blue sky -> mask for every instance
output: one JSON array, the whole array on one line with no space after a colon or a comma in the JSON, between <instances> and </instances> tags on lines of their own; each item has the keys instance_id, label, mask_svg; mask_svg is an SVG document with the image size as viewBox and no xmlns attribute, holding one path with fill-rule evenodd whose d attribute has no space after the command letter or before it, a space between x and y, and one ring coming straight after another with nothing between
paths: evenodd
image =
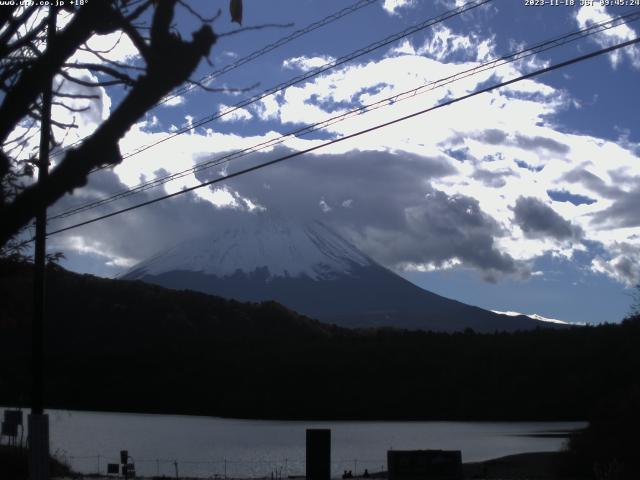
<instances>
[{"instance_id":1,"label":"blue sky","mask_svg":"<svg viewBox=\"0 0 640 480\"><path fill-rule=\"evenodd\" d=\"M619 321L629 310L631 287L640 281L640 216L635 207L640 197L640 90L640 49L635 46L481 96L222 184L51 238L50 249L65 251L67 268L111 277L180 239L213 228L229 215L252 215L263 209L294 217L317 218L334 227L372 257L417 284L435 292L492 310L527 312L574 322ZM391 44L130 158L113 170L93 175L87 187L62 200L50 213L192 166L199 161L269 140L283 133L479 65L523 47L632 11L626 7L580 6L526 6L520 1L494 0L488 4ZM120 145L123 154L155 141L192 122L464 3L457 0L379 0L213 80L212 87L255 88L243 93L213 93L193 90L155 109L131 129ZM405 115L524 73L635 37L640 30L638 21L469 78L348 120L306 137L290 138L279 145L220 167L190 175L132 199L53 223L49 228L58 228L128 204L184 188L213 177ZM244 26L294 22L293 28L265 28L220 38L211 55L213 67L203 62L194 78L201 77L353 3L345 1L293 0L245 1ZM121 91L102 91L102 101L81 117L82 128L64 140L68 143L92 130L121 99ZM140 61L125 36L110 55L121 60ZM197 21L182 9L176 22L184 38L198 27ZM234 31L225 10L214 26L216 33ZM189 2L206 15L227 2ZM116 35L92 39L95 46L113 45Z\"/></svg>"}]
</instances>

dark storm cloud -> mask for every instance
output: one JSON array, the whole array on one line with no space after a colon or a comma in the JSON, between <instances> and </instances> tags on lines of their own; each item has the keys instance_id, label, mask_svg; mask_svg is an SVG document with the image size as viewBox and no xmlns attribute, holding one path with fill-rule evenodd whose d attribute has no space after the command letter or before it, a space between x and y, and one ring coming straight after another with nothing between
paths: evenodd
<instances>
[{"instance_id":1,"label":"dark storm cloud","mask_svg":"<svg viewBox=\"0 0 640 480\"><path fill-rule=\"evenodd\" d=\"M575 226L555 212L552 208L535 198L529 197L519 197L514 208L515 222L529 238L540 238L549 237L558 240L580 239L583 235L582 230L577 226Z\"/></svg>"},{"instance_id":2,"label":"dark storm cloud","mask_svg":"<svg viewBox=\"0 0 640 480\"><path fill-rule=\"evenodd\" d=\"M628 257L621 257L613 266L618 274L622 277L627 279L631 279L635 278L637 267L636 262Z\"/></svg>"},{"instance_id":3,"label":"dark storm cloud","mask_svg":"<svg viewBox=\"0 0 640 480\"><path fill-rule=\"evenodd\" d=\"M499 251L494 239L505 234L497 222L481 210L476 200L462 195L450 196L431 187L430 180L458 173L446 158L426 158L406 153L355 152L339 155L305 156L230 180L224 184L242 205L241 197L288 218L305 220L320 219L343 233L374 258L387 266L394 267L412 264L431 264L440 265L455 259L466 265L481 269L487 279L495 279L499 274L520 272L520 267L510 256ZM83 237L87 243L98 241L109 248L108 254L140 260L185 238L226 227L230 222L243 221L251 215L244 209L217 208L190 193L64 234ZM87 201L86 195L98 197L104 192L118 192L124 188L113 173L102 172L93 176L82 200ZM158 192L150 191L102 209L102 213L156 197ZM265 162L289 151L280 150L254 157L253 162ZM203 181L216 177L220 172L204 171L198 174L198 180ZM55 210L67 208L79 200L67 196ZM74 218L77 222L88 218L88 213ZM230 173L240 166L230 166Z\"/></svg>"},{"instance_id":4,"label":"dark storm cloud","mask_svg":"<svg viewBox=\"0 0 640 480\"><path fill-rule=\"evenodd\" d=\"M495 220L480 209L478 201L470 197L459 195L450 196L443 192L433 189L425 198L423 203L407 210L406 215L408 229L415 244L410 244L413 248L409 251L403 252L405 258L396 257L396 262L430 263L441 264L453 258L457 258L467 265L471 265L488 272L513 273L518 269L514 261L509 255L500 252L495 245L494 238L504 235L503 230Z\"/></svg>"},{"instance_id":5,"label":"dark storm cloud","mask_svg":"<svg viewBox=\"0 0 640 480\"><path fill-rule=\"evenodd\" d=\"M485 271L488 277L495 277L497 273L514 273L520 268L509 255L500 253L493 238L504 234L497 222L483 212L475 199L461 195L451 196L431 188L429 180L455 173L454 167L443 158L425 158L405 153L369 152L353 152L343 155L327 155L311 157L281 165L253 177L249 176L230 182L230 187L258 204L304 218L320 217L343 232L375 259L389 266L416 264L443 264L453 259Z\"/></svg>"},{"instance_id":6,"label":"dark storm cloud","mask_svg":"<svg viewBox=\"0 0 640 480\"><path fill-rule=\"evenodd\" d=\"M486 186L494 188L499 188L503 187L506 183L504 177L508 176L512 176L515 174L509 170L499 171L495 172L479 168L473 174L473 178L482 182Z\"/></svg>"},{"instance_id":7,"label":"dark storm cloud","mask_svg":"<svg viewBox=\"0 0 640 480\"><path fill-rule=\"evenodd\" d=\"M429 180L457 173L456 169L444 158L427 158L405 153L374 152L351 152L340 155L306 155L229 181L227 186L253 202L281 212L289 217L302 218L312 218L323 214L318 202L323 201L329 209L331 221L348 223L355 222L366 225L382 224L387 228L399 227L399 216L402 206L415 205L423 200ZM254 157L256 163L261 163L286 154L289 150L279 149L271 153ZM199 179L204 180L211 178L212 173L208 171L199 174ZM346 201L350 208L342 207Z\"/></svg>"},{"instance_id":8,"label":"dark storm cloud","mask_svg":"<svg viewBox=\"0 0 640 480\"><path fill-rule=\"evenodd\" d=\"M198 199L189 193L101 221L50 237L50 244L55 248L62 248L69 245L70 237L82 237L87 244L92 245L98 243L105 247L104 256L115 256L140 260L174 244L188 236L195 236L233 217L233 212L216 208L209 203ZM63 197L50 211L50 217L58 213L106 196L128 190L112 171L106 170L91 175L88 187L74 194ZM51 221L48 228L51 231L84 221L155 198L166 192L157 189L147 191L65 219Z\"/></svg>"},{"instance_id":9,"label":"dark storm cloud","mask_svg":"<svg viewBox=\"0 0 640 480\"><path fill-rule=\"evenodd\" d=\"M639 284L640 280L640 247L626 242L617 242L612 245L608 261L600 258L596 261L600 271L608 274L631 287Z\"/></svg>"},{"instance_id":10,"label":"dark storm cloud","mask_svg":"<svg viewBox=\"0 0 640 480\"><path fill-rule=\"evenodd\" d=\"M566 173L562 178L562 180L572 183L578 183L592 191L599 194L605 198L614 199L623 194L623 191L616 187L609 186L599 177L582 167L579 167Z\"/></svg>"},{"instance_id":11,"label":"dark storm cloud","mask_svg":"<svg viewBox=\"0 0 640 480\"><path fill-rule=\"evenodd\" d=\"M563 155L568 154L571 148L567 145L547 137L537 136L531 137L516 133L515 138L510 138L508 134L504 131L499 129L487 129L475 135L474 138L481 142L492 145L512 145L528 151L542 149L551 152Z\"/></svg>"},{"instance_id":12,"label":"dark storm cloud","mask_svg":"<svg viewBox=\"0 0 640 480\"><path fill-rule=\"evenodd\" d=\"M489 129L484 131L478 136L478 140L488 144L495 145L504 144L508 136L506 132L498 129Z\"/></svg>"},{"instance_id":13,"label":"dark storm cloud","mask_svg":"<svg viewBox=\"0 0 640 480\"><path fill-rule=\"evenodd\" d=\"M526 150L535 150L544 149L554 153L562 154L566 154L570 151L570 147L567 145L559 142L550 138L537 136L533 137L530 137L518 134L515 138L515 144L519 147Z\"/></svg>"},{"instance_id":14,"label":"dark storm cloud","mask_svg":"<svg viewBox=\"0 0 640 480\"><path fill-rule=\"evenodd\" d=\"M592 218L592 222L596 224L606 224L617 228L626 227L640 227L640 182L629 192L621 192L617 194L617 198L611 206L601 211L595 213Z\"/></svg>"}]
</instances>

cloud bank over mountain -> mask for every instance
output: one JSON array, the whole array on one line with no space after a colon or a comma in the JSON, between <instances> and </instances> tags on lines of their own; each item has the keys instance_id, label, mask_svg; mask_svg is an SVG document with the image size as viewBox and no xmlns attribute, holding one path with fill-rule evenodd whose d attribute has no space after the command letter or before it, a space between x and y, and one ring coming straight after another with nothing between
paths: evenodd
<instances>
[{"instance_id":1,"label":"cloud bank over mountain","mask_svg":"<svg viewBox=\"0 0 640 480\"><path fill-rule=\"evenodd\" d=\"M559 118L580 114L585 102L543 76L506 87L238 178L56 238L52 245L100 255L113 266L128 266L180 238L201 233L204 226L265 209L305 218L318 218L333 226L369 255L392 269L424 271L457 268L475 268L487 281L530 276L536 259L547 256L569 259L586 254L589 270L630 286L640 282L639 204L640 196L640 147L623 133L617 140L565 125ZM473 28L466 30L438 26L421 40L412 39L388 49L383 54L350 63L264 99L225 118L225 128L212 123L141 153L109 172L93 175L88 188L55 206L55 210L188 168L198 163L272 139L277 135L469 69L501 53L495 33ZM534 57L484 72L336 124L310 136L291 136L275 148L184 177L136 197L136 202L181 189L379 124L517 76L549 62L542 57ZM194 121L186 102L170 108L174 115L168 120L155 111L131 130L121 144L123 153L149 144ZM292 55L279 62L290 72L310 70L337 57L336 52L317 47L310 56ZM579 10L573 17L573 27L588 25L608 14L602 9ZM636 33L630 26L596 36L594 43L605 46ZM611 69L638 68L637 50L610 59ZM385 1L383 7L394 18L415 8L411 1ZM123 231L136 235L135 243L122 239ZM222 106L238 101L230 95Z\"/></svg>"}]
</instances>

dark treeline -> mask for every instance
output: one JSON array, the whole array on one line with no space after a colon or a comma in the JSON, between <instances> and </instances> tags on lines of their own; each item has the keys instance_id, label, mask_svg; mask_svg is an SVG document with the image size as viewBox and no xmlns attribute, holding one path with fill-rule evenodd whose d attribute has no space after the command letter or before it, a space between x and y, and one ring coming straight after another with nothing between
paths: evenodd
<instances>
[{"instance_id":1,"label":"dark treeline","mask_svg":"<svg viewBox=\"0 0 640 480\"><path fill-rule=\"evenodd\" d=\"M545 420L589 418L606 397L627 395L638 385L640 321L637 317L616 325L480 335L469 331L455 334L397 331L390 329L350 331L304 318L275 303L245 304L192 292L167 290L157 286L78 275L53 266L49 271L46 368L46 402L49 407L125 411L164 412L264 418ZM0 404L28 403L29 393L29 323L31 303L31 266L4 262L0 269Z\"/></svg>"},{"instance_id":2,"label":"dark treeline","mask_svg":"<svg viewBox=\"0 0 640 480\"><path fill-rule=\"evenodd\" d=\"M595 479L637 480L640 476L640 458L638 454L638 433L640 429L640 389L636 387L624 392L605 396L591 414L588 427L572 436L559 464L561 473L567 473L574 478Z\"/></svg>"}]
</instances>

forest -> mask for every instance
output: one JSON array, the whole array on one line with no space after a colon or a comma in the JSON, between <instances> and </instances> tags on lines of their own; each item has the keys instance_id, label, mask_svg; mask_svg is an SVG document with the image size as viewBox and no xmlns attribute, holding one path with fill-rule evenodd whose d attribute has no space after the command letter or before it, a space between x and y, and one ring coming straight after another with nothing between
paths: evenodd
<instances>
[{"instance_id":1,"label":"forest","mask_svg":"<svg viewBox=\"0 0 640 480\"><path fill-rule=\"evenodd\" d=\"M469 330L454 334L397 330L389 328L349 330L316 322L275 303L247 304L188 291L170 290L138 282L128 282L72 273L52 264L48 271L45 392L46 405L55 408L198 414L246 418L317 419L585 420L612 399L627 398L638 389L640 317L630 317L618 324L477 335ZM4 261L0 269L0 405L29 404L31 265Z\"/></svg>"}]
</instances>

